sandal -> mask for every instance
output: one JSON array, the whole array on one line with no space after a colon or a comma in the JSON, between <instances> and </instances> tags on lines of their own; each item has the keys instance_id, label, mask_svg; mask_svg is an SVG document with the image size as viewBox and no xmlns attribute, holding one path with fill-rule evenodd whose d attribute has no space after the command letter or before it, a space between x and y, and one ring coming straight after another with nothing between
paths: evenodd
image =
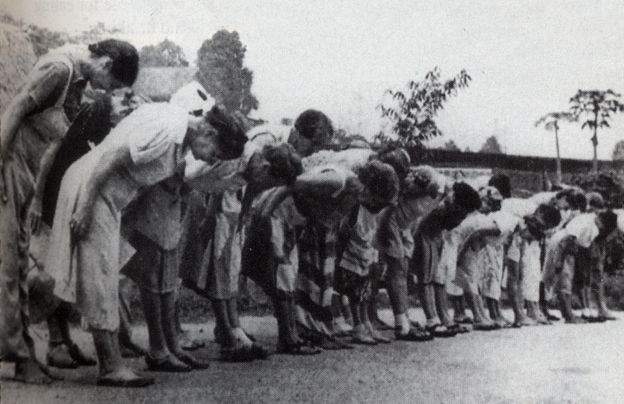
<instances>
[{"instance_id":1,"label":"sandal","mask_svg":"<svg viewBox=\"0 0 624 404\"><path fill-rule=\"evenodd\" d=\"M372 336L358 335L357 334L352 337L351 342L351 343L360 345L364 345L373 346L378 344L378 343Z\"/></svg>"},{"instance_id":2,"label":"sandal","mask_svg":"<svg viewBox=\"0 0 624 404\"><path fill-rule=\"evenodd\" d=\"M501 327L495 323L477 323L473 325L473 330L482 331L490 331L494 330L502 328Z\"/></svg>"},{"instance_id":3,"label":"sandal","mask_svg":"<svg viewBox=\"0 0 624 404\"><path fill-rule=\"evenodd\" d=\"M473 324L474 322L473 318L469 317L468 315L457 318L456 317L453 321L460 324Z\"/></svg>"},{"instance_id":4,"label":"sandal","mask_svg":"<svg viewBox=\"0 0 624 404\"><path fill-rule=\"evenodd\" d=\"M582 317L586 322L591 323L600 323L605 322L607 321L606 317L596 316L597 317L591 316L584 316Z\"/></svg>"},{"instance_id":5,"label":"sandal","mask_svg":"<svg viewBox=\"0 0 624 404\"><path fill-rule=\"evenodd\" d=\"M201 370L209 368L210 365L209 362L199 360L192 356L188 354L181 352L177 352L173 353L178 359L193 369L199 369Z\"/></svg>"},{"instance_id":6,"label":"sandal","mask_svg":"<svg viewBox=\"0 0 624 404\"><path fill-rule=\"evenodd\" d=\"M458 334L470 333L470 329L462 325L455 323L456 324L452 324L446 328L448 328L450 330L454 331Z\"/></svg>"},{"instance_id":7,"label":"sandal","mask_svg":"<svg viewBox=\"0 0 624 404\"><path fill-rule=\"evenodd\" d=\"M294 344L278 344L276 352L279 354L298 355L303 356L307 356L321 354L322 350L316 347L310 345L304 342L300 343Z\"/></svg>"},{"instance_id":8,"label":"sandal","mask_svg":"<svg viewBox=\"0 0 624 404\"><path fill-rule=\"evenodd\" d=\"M310 343L311 344L319 347L325 350L337 350L346 349L345 345L347 345L336 339L324 336L319 342L318 340L318 344L313 341L309 341Z\"/></svg>"},{"instance_id":9,"label":"sandal","mask_svg":"<svg viewBox=\"0 0 624 404\"><path fill-rule=\"evenodd\" d=\"M425 329L428 331L435 337L440 338L445 338L454 337L457 335L458 331L452 330L441 324L437 324L435 325L429 326Z\"/></svg>"},{"instance_id":10,"label":"sandal","mask_svg":"<svg viewBox=\"0 0 624 404\"><path fill-rule=\"evenodd\" d=\"M402 341L419 342L423 342L433 340L434 336L429 332L425 330L419 329L411 328L406 334L402 334L399 329L395 329L395 336L396 340Z\"/></svg>"}]
</instances>

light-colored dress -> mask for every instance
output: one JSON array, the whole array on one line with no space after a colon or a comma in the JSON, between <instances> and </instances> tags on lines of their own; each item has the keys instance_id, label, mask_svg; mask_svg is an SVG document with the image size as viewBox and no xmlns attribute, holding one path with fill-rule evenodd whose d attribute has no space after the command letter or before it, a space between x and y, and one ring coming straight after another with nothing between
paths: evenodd
<instances>
[{"instance_id":1,"label":"light-colored dress","mask_svg":"<svg viewBox=\"0 0 624 404\"><path fill-rule=\"evenodd\" d=\"M118 285L120 269L132 255L133 251L129 244L121 237L121 212L137 195L141 189L157 183L166 178L173 176L182 159L181 146L187 130L188 116L186 111L178 107L162 103L143 105L122 121L101 144L71 166L63 178L52 230L51 241L46 262L46 269L55 280L55 294L64 301L75 303L89 329L115 331L119 325L118 302ZM74 240L71 235L70 220L81 198L85 197L84 189L104 153L123 147L129 147L132 162L113 171L101 186L94 200L92 222L87 234L81 240Z\"/></svg>"}]
</instances>

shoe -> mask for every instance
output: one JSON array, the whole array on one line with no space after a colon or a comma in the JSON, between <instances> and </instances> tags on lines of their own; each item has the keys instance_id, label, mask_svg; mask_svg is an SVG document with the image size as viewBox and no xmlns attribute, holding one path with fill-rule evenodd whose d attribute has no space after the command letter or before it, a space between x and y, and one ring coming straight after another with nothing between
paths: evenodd
<instances>
[{"instance_id":1,"label":"shoe","mask_svg":"<svg viewBox=\"0 0 624 404\"><path fill-rule=\"evenodd\" d=\"M607 321L606 317L598 316L585 316L581 318L589 323L600 323L605 322Z\"/></svg>"},{"instance_id":2,"label":"shoe","mask_svg":"<svg viewBox=\"0 0 624 404\"><path fill-rule=\"evenodd\" d=\"M552 322L548 320L545 316L540 313L535 320L536 320L539 325L552 325Z\"/></svg>"},{"instance_id":3,"label":"shoe","mask_svg":"<svg viewBox=\"0 0 624 404\"><path fill-rule=\"evenodd\" d=\"M565 320L565 323L568 324L584 324L588 322L584 319L580 317L575 316Z\"/></svg>"},{"instance_id":4,"label":"shoe","mask_svg":"<svg viewBox=\"0 0 624 404\"><path fill-rule=\"evenodd\" d=\"M411 327L422 330L425 329L418 321L410 319L409 322Z\"/></svg>"},{"instance_id":5,"label":"shoe","mask_svg":"<svg viewBox=\"0 0 624 404\"><path fill-rule=\"evenodd\" d=\"M47 366L55 367L62 369L75 369L80 366L78 362L74 359L72 357L69 351L69 348L64 344L60 344L49 348L46 358L46 362Z\"/></svg>"},{"instance_id":6,"label":"shoe","mask_svg":"<svg viewBox=\"0 0 624 404\"><path fill-rule=\"evenodd\" d=\"M534 326L538 325L537 321L528 317L526 317L520 321L521 325L524 326Z\"/></svg>"},{"instance_id":7,"label":"shoe","mask_svg":"<svg viewBox=\"0 0 624 404\"><path fill-rule=\"evenodd\" d=\"M97 365L97 361L83 353L80 349L76 344L72 344L69 348L69 353L72 358L77 362L79 366L93 366Z\"/></svg>"},{"instance_id":8,"label":"shoe","mask_svg":"<svg viewBox=\"0 0 624 404\"><path fill-rule=\"evenodd\" d=\"M188 365L173 355L169 355L165 357L161 358L153 358L149 354L145 356L145 361L147 365L148 370L152 371L163 372L181 373L188 372L192 370L191 366Z\"/></svg>"},{"instance_id":9,"label":"shoe","mask_svg":"<svg viewBox=\"0 0 624 404\"><path fill-rule=\"evenodd\" d=\"M363 345L367 345L372 346L377 345L378 342L372 337L368 335L358 334L354 334L350 342L354 344Z\"/></svg>"},{"instance_id":10,"label":"shoe","mask_svg":"<svg viewBox=\"0 0 624 404\"><path fill-rule=\"evenodd\" d=\"M308 356L320 354L322 350L316 347L310 345L304 342L301 343L289 344L278 343L276 353L281 354Z\"/></svg>"},{"instance_id":11,"label":"shoe","mask_svg":"<svg viewBox=\"0 0 624 404\"><path fill-rule=\"evenodd\" d=\"M209 368L210 365L209 362L199 360L189 354L182 352L175 352L174 355L181 361L193 369L197 369L201 370Z\"/></svg>"},{"instance_id":12,"label":"shoe","mask_svg":"<svg viewBox=\"0 0 624 404\"><path fill-rule=\"evenodd\" d=\"M498 329L500 329L500 327L498 327L496 323L490 323L487 322L483 323L475 323L473 326L473 330L480 331L490 331Z\"/></svg>"},{"instance_id":13,"label":"shoe","mask_svg":"<svg viewBox=\"0 0 624 404\"><path fill-rule=\"evenodd\" d=\"M325 340L324 344L321 345L321 348L325 349L334 350L334 351L344 349L353 349L353 345L349 344L337 338L331 337L326 337ZM331 344L331 348L326 348L327 344Z\"/></svg>"},{"instance_id":14,"label":"shoe","mask_svg":"<svg viewBox=\"0 0 624 404\"><path fill-rule=\"evenodd\" d=\"M457 317L452 320L455 322L461 324L473 324L474 322L473 318L470 317L466 315L465 316Z\"/></svg>"},{"instance_id":15,"label":"shoe","mask_svg":"<svg viewBox=\"0 0 624 404\"><path fill-rule=\"evenodd\" d=\"M426 327L426 330L431 333L434 337L439 338L447 338L454 337L456 336L458 332L456 330L452 330L441 324L437 324L430 326Z\"/></svg>"},{"instance_id":16,"label":"shoe","mask_svg":"<svg viewBox=\"0 0 624 404\"><path fill-rule=\"evenodd\" d=\"M419 329L411 328L407 333L403 334L400 329L395 329L395 336L396 340L402 341L421 342L430 341L434 339L434 336L429 332L425 330Z\"/></svg>"},{"instance_id":17,"label":"shoe","mask_svg":"<svg viewBox=\"0 0 624 404\"><path fill-rule=\"evenodd\" d=\"M456 324L452 324L446 328L448 328L450 330L454 331L458 334L470 333L470 329L462 325L455 323Z\"/></svg>"}]
</instances>

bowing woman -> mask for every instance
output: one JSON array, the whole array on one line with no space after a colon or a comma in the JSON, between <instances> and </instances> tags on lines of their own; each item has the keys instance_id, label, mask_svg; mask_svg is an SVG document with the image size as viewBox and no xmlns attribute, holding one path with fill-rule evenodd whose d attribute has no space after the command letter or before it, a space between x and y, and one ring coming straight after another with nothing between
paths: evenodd
<instances>
[{"instance_id":1,"label":"bowing woman","mask_svg":"<svg viewBox=\"0 0 624 404\"><path fill-rule=\"evenodd\" d=\"M153 379L139 375L122 364L117 335L119 325L118 300L119 271L132 255L130 246L121 236L121 213L138 195L140 190L176 175L183 167L185 154L190 151L195 158L210 163L239 157L242 153L246 139L244 131L216 107L204 116L189 114L186 109L167 103L144 104L118 124L104 141L71 166L63 178L45 268L55 280L55 295L65 301L76 304L83 317L83 323L93 336L99 367L98 385L143 387L153 383Z\"/></svg>"},{"instance_id":2,"label":"bowing woman","mask_svg":"<svg viewBox=\"0 0 624 404\"><path fill-rule=\"evenodd\" d=\"M71 121L78 112L83 92L87 83L93 88L108 91L133 84L138 74L138 54L135 48L127 42L110 39L86 46L65 46L51 51L38 60L20 90L7 106L1 119L0 134L0 226L1 235L0 252L0 326L0 360L15 362L15 379L26 383L46 384L52 381L47 368L36 360L32 340L27 330L29 324L27 311L28 297L26 282L28 267L28 253L31 228L34 232L38 231L40 222L43 190L49 170Z\"/></svg>"}]
</instances>

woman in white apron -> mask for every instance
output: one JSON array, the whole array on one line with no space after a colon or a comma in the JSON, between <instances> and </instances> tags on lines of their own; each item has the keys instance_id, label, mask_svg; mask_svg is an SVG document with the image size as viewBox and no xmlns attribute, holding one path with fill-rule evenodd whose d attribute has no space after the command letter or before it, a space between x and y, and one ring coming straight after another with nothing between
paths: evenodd
<instances>
[{"instance_id":1,"label":"woman in white apron","mask_svg":"<svg viewBox=\"0 0 624 404\"><path fill-rule=\"evenodd\" d=\"M8 105L2 116L0 127L0 237L0 347L0 360L16 362L15 379L29 383L47 383L51 381L46 368L35 359L32 339L28 334L28 293L26 285L30 232L39 230L41 214L41 201L47 175L70 121L78 110L83 91L87 83L96 89L110 90L133 84L138 72L138 54L133 46L125 42L113 40L107 40L87 46L67 46L49 52L36 63L21 89Z\"/></svg>"},{"instance_id":2,"label":"woman in white apron","mask_svg":"<svg viewBox=\"0 0 624 404\"><path fill-rule=\"evenodd\" d=\"M119 326L118 299L119 271L132 255L132 248L121 236L121 212L144 189L176 174L184 163L184 156L189 150L198 159L211 163L219 159L231 159L241 156L246 138L244 132L231 119L215 108L205 116L189 114L186 109L167 103L144 104L119 123L104 141L70 167L61 184L60 197L55 214L46 268L55 280L55 294L63 300L75 304L81 312L84 324L93 336L100 370L97 384L122 387L142 387L153 383L153 378L141 377L122 364L117 335Z\"/></svg>"}]
</instances>

